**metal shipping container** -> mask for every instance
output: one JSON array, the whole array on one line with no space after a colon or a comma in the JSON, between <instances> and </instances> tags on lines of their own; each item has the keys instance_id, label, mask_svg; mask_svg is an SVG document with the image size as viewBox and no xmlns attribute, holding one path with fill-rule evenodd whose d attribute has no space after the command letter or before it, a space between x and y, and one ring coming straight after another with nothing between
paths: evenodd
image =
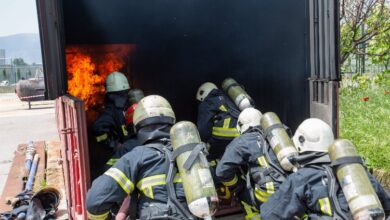
<instances>
[{"instance_id":1,"label":"metal shipping container","mask_svg":"<svg viewBox=\"0 0 390 220\"><path fill-rule=\"evenodd\" d=\"M152 0L147 1L125 0L63 0L37 0L43 60L46 76L46 97L50 99L66 96L59 101L62 110L58 117L65 122L70 115L65 111L83 112L84 107L67 94L68 89L65 51L68 46L76 45L135 44L136 48L129 65L131 85L144 90L146 94L159 94L167 98L173 106L179 120L195 120L197 109L195 94L200 84L206 81L211 81L219 85L225 77L232 77L244 86L262 112L272 111L278 114L283 122L295 130L301 121L309 117L319 117L331 124L336 134L338 125L338 89L340 77L339 50L338 0L249 0L245 1L225 0ZM71 153L67 153L70 169L79 166L88 166L83 161L88 161L88 142L72 141L76 145L65 149L77 150L77 158ZM79 139L87 140L87 130L61 126L61 133L76 132ZM85 218L84 199L80 199L81 210L72 207L73 218ZM83 167L78 167L82 170L77 178L89 185L89 172ZM71 190L79 190L81 196L85 196L86 186L68 184ZM69 138L63 137L62 143L69 146ZM71 171L68 175L73 182L75 173ZM85 126L85 117L75 117L76 122L82 119ZM73 110L69 109L68 105L72 105Z\"/></svg>"}]
</instances>

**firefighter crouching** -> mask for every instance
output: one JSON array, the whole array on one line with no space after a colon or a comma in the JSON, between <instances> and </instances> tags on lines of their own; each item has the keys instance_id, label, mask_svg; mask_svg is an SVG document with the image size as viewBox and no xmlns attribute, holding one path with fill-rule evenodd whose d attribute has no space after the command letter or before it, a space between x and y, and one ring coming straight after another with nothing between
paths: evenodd
<instances>
[{"instance_id":1,"label":"firefighter crouching","mask_svg":"<svg viewBox=\"0 0 390 220\"><path fill-rule=\"evenodd\" d=\"M175 122L175 115L168 101L161 96L153 95L144 98L140 101L134 113L134 122L137 132L137 138L141 145L137 147L122 157L108 170L94 181L91 188L88 193L86 203L89 219L108 219L110 215L109 211L118 201L122 201L128 195L134 196L138 198L137 205L137 218L142 219L191 219L194 217L188 214L188 208L185 202L185 198L180 175L174 176L173 181L174 186L171 195L174 194L174 198L168 194L168 185L166 181L168 170L169 160L166 156L166 150L170 147L169 138L169 133L170 129ZM157 216L170 216L164 218ZM166 201L176 201L175 203L169 202Z\"/></svg>"},{"instance_id":2,"label":"firefighter crouching","mask_svg":"<svg viewBox=\"0 0 390 220\"><path fill-rule=\"evenodd\" d=\"M239 111L232 101L225 95L223 91L218 89L216 85L207 81L199 87L196 98L200 102L198 110L197 126L202 140L210 145L208 160L214 160L220 158L223 154L225 148L235 137L240 136L236 128Z\"/></svg>"},{"instance_id":3,"label":"firefighter crouching","mask_svg":"<svg viewBox=\"0 0 390 220\"><path fill-rule=\"evenodd\" d=\"M134 126L133 119L134 112L136 107L137 107L138 103L144 96L144 94L142 90L138 89L131 89L128 93L129 95L130 107L128 107L125 113L125 121L126 129L128 132L128 136L124 143L119 147L117 149L114 153L112 157L108 160L106 164L105 169L106 171L108 169L118 161L118 159L124 155L129 152L135 147L140 145L137 139L137 137Z\"/></svg>"},{"instance_id":4,"label":"firefighter crouching","mask_svg":"<svg viewBox=\"0 0 390 220\"><path fill-rule=\"evenodd\" d=\"M238 123L237 128L241 135L233 140L227 147L225 152L218 164L216 170L216 175L222 182L226 186L237 196L246 213L246 219L260 219L259 212L259 208L262 203L266 202L271 195L278 190L279 186L285 179L285 173L281 167L271 147L267 144L260 126L260 120L262 116L261 112L254 108L247 108L241 112L238 118ZM248 171L245 181L236 173L239 169Z\"/></svg>"},{"instance_id":5,"label":"firefighter crouching","mask_svg":"<svg viewBox=\"0 0 390 220\"><path fill-rule=\"evenodd\" d=\"M197 125L201 139L204 142L208 145L209 154L207 157L210 163L210 169L220 197L222 199L230 199L230 193L227 188L222 185L215 176L215 169L218 161L222 156L226 147L235 137L240 136L236 128L239 111L232 101L229 98L222 90L218 89L216 85L210 82L206 82L200 86L197 92L196 99L200 102L198 109Z\"/></svg>"},{"instance_id":6,"label":"firefighter crouching","mask_svg":"<svg viewBox=\"0 0 390 220\"><path fill-rule=\"evenodd\" d=\"M334 149L334 147L328 148L332 145L346 144L339 141L334 142L334 135L329 125L318 119L312 118L304 121L298 128L293 137L294 144L299 153L295 161L300 165L297 172L290 174L280 187L278 191L270 197L268 201L261 206L261 219L265 220L270 219L299 219L303 218L314 219L354 219L350 211L348 203L351 198L360 197L359 193L359 189L354 187L359 183L353 181L358 180L352 176L362 176L367 175L382 205L385 213L389 216L390 206L390 198L385 191L375 179L366 170L362 173L354 173L348 178L341 180L343 184L339 185L340 179L336 180L335 170L339 176L339 167L348 168L348 163L356 164L361 162L353 161L344 161L345 164L334 165L329 158L328 150ZM355 207L359 206L363 207L375 200L363 200L351 205ZM349 185L349 192L343 192L344 185ZM377 217L359 219L384 219L378 215ZM370 183L363 187L370 188ZM342 156L337 151L335 155ZM375 197L371 193L370 196Z\"/></svg>"},{"instance_id":7,"label":"firefighter crouching","mask_svg":"<svg viewBox=\"0 0 390 220\"><path fill-rule=\"evenodd\" d=\"M112 72L107 76L106 81L106 93L104 101L104 110L102 113L94 123L92 128L97 142L102 144L113 151L121 144L127 139L128 133L126 129L125 122L124 111L130 106L129 103L128 90L129 92L130 87L126 77L123 73L117 72Z\"/></svg>"}]
</instances>

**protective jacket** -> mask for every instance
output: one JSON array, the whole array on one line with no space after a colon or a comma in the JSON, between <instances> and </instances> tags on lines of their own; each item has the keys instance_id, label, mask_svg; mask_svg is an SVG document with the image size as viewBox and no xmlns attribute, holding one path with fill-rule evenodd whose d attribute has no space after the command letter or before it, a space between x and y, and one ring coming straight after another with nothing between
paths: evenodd
<instances>
[{"instance_id":1,"label":"protective jacket","mask_svg":"<svg viewBox=\"0 0 390 220\"><path fill-rule=\"evenodd\" d=\"M120 92L115 93L107 93L105 99L105 107L103 112L98 118L93 125L93 132L98 143L104 143L104 145L110 148L115 149L118 144L122 144L127 139L128 135L128 131L126 130L125 121L124 110L129 104L124 100L125 96Z\"/></svg>"},{"instance_id":2,"label":"protective jacket","mask_svg":"<svg viewBox=\"0 0 390 220\"><path fill-rule=\"evenodd\" d=\"M178 213L175 213L175 209L171 210L163 210L159 207L167 207L168 196L166 182L166 175L168 171L169 162L166 158L163 150L161 150L167 142L169 138L169 133L170 125L154 125L140 128L137 135L139 141L142 145L137 147L122 157L108 170L94 181L87 195L87 199L86 203L89 219L105 219L109 217L109 211L118 201L122 201L127 195L134 195L135 191L139 194L138 198L137 207L138 217L142 219L147 219L153 216L149 215L162 215L170 213L170 215L175 216L181 219L186 219ZM174 185L174 189L178 202L185 205L185 197L180 176L176 175L173 180Z\"/></svg>"},{"instance_id":3,"label":"protective jacket","mask_svg":"<svg viewBox=\"0 0 390 220\"><path fill-rule=\"evenodd\" d=\"M211 160L216 159L221 157L226 147L234 138L240 136L236 128L239 111L232 101L222 91L218 89L213 89L208 95L199 105L198 110L198 114L197 125L201 139L206 143L209 143L211 147L209 150L209 154L208 159Z\"/></svg>"},{"instance_id":4,"label":"protective jacket","mask_svg":"<svg viewBox=\"0 0 390 220\"><path fill-rule=\"evenodd\" d=\"M136 135L133 135L133 136L129 138L116 150L111 158L107 161L105 170L107 170L112 166L123 156L129 152L133 149L138 146L140 146L140 144L138 140Z\"/></svg>"},{"instance_id":5,"label":"protective jacket","mask_svg":"<svg viewBox=\"0 0 390 220\"><path fill-rule=\"evenodd\" d=\"M237 186L241 185L242 180L240 178L237 174L237 170L248 170L246 181L250 192L254 190L254 195L251 203L257 208L269 198L274 192L278 190L279 186L285 179L285 174L272 150L265 140L259 127L254 128L251 128L240 136L236 138L228 145L224 154L217 166L216 173L217 177L221 180L223 184L231 189L231 191L237 191ZM248 199L246 199L245 203L248 203Z\"/></svg>"},{"instance_id":6,"label":"protective jacket","mask_svg":"<svg viewBox=\"0 0 390 220\"><path fill-rule=\"evenodd\" d=\"M270 219L291 219L295 218L299 219L305 216L314 219L352 219L346 199L336 179L330 180L327 170L330 165L330 160L327 154L324 153L322 160L327 162L316 163L314 160L310 162L302 168L298 169L298 171L288 176L285 182L280 186L278 191L270 197L268 201L261 206L261 219L265 220ZM373 176L368 173L371 182L381 202L387 216L389 215L390 209L390 198L385 191ZM335 181L335 188L332 192L329 186L330 181ZM337 201L335 203L332 198Z\"/></svg>"}]
</instances>

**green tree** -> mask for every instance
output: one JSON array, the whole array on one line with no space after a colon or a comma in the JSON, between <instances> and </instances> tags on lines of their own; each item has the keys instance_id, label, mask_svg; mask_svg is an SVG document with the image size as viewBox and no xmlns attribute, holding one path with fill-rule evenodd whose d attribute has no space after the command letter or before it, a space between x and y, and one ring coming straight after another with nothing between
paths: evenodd
<instances>
[{"instance_id":1,"label":"green tree","mask_svg":"<svg viewBox=\"0 0 390 220\"><path fill-rule=\"evenodd\" d=\"M22 59L24 58L14 58L13 60L13 64L17 66L24 66L29 65Z\"/></svg>"},{"instance_id":2,"label":"green tree","mask_svg":"<svg viewBox=\"0 0 390 220\"><path fill-rule=\"evenodd\" d=\"M18 81L21 77L21 74L20 69L17 69L17 79Z\"/></svg>"},{"instance_id":3,"label":"green tree","mask_svg":"<svg viewBox=\"0 0 390 220\"><path fill-rule=\"evenodd\" d=\"M3 78L3 80L6 80L7 78L6 70L4 68L2 72Z\"/></svg>"},{"instance_id":4,"label":"green tree","mask_svg":"<svg viewBox=\"0 0 390 220\"><path fill-rule=\"evenodd\" d=\"M374 38L369 44L368 49L368 54L372 62L372 63L382 65L386 68L384 69L387 70L390 68L390 30L387 30Z\"/></svg>"},{"instance_id":5,"label":"green tree","mask_svg":"<svg viewBox=\"0 0 390 220\"><path fill-rule=\"evenodd\" d=\"M367 46L373 38L390 30L390 21L389 23L390 16L388 3L384 0L340 0L340 24L341 64L343 64L348 59L351 54L360 55L364 57L367 53Z\"/></svg>"},{"instance_id":6,"label":"green tree","mask_svg":"<svg viewBox=\"0 0 390 220\"><path fill-rule=\"evenodd\" d=\"M31 77L32 75L32 74L31 70L28 70L28 76Z\"/></svg>"}]
</instances>

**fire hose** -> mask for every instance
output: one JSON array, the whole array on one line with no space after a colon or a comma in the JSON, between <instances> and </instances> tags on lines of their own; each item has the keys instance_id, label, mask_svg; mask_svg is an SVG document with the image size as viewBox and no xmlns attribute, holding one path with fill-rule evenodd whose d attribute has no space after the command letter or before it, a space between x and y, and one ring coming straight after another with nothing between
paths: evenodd
<instances>
[{"instance_id":1,"label":"fire hose","mask_svg":"<svg viewBox=\"0 0 390 220\"><path fill-rule=\"evenodd\" d=\"M0 214L0 219L2 220L17 219L25 219L29 207L29 203L33 195L32 189L33 183L37 169L39 160L39 155L35 153L34 157L29 174L27 181L26 186L23 192L17 195L13 198L11 198L7 199L7 203L12 205L13 206L13 210L9 212L3 213ZM30 164L26 158L26 169L28 165L29 164Z\"/></svg>"}]
</instances>

